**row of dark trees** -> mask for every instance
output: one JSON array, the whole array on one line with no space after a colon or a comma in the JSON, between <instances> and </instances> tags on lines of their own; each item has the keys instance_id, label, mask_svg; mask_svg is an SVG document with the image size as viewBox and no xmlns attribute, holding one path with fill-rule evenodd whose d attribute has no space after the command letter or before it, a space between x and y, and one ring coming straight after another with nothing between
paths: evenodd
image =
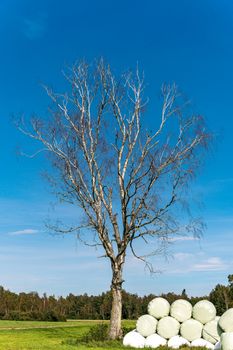
<instances>
[{"instance_id":1,"label":"row of dark trees","mask_svg":"<svg viewBox=\"0 0 233 350\"><path fill-rule=\"evenodd\" d=\"M90 296L86 294L77 296L70 293L67 297L62 297L48 296L44 294L41 296L35 292L17 294L0 287L0 319L15 320L36 320L63 321L69 319L101 319L103 320L110 319L112 297L110 291L97 296ZM193 305L200 299L206 298L213 302L216 306L218 314L222 314L225 310L233 305L233 275L228 276L229 284L226 286L218 284L211 292L209 296L197 297L188 297L184 289L181 294L170 293L161 295L171 303L177 299L182 298L189 300ZM123 319L136 319L143 314L147 312L147 304L156 296L152 294L143 297L123 291Z\"/></svg>"},{"instance_id":2,"label":"row of dark trees","mask_svg":"<svg viewBox=\"0 0 233 350\"><path fill-rule=\"evenodd\" d=\"M48 296L45 294L42 296L35 292L17 294L0 287L0 319L27 320L38 320L59 321L63 321L67 319L100 319L105 320L110 319L112 298L110 291L97 296L79 295L78 296L70 294L66 297L62 297ZM147 304L156 296L152 294L143 297L123 291L123 319L135 319L147 312ZM170 303L179 298L184 298L189 300L193 303L197 302L195 297L189 299L184 290L180 295L172 293L170 293L163 295Z\"/></svg>"}]
</instances>

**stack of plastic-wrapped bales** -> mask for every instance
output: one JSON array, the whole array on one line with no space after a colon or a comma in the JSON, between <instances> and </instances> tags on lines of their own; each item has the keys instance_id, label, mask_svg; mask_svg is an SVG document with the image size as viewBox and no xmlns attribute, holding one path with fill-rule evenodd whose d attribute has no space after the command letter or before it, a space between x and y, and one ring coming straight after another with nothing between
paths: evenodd
<instances>
[{"instance_id":1,"label":"stack of plastic-wrapped bales","mask_svg":"<svg viewBox=\"0 0 233 350\"><path fill-rule=\"evenodd\" d=\"M220 317L216 316L216 309L214 305L207 300L203 300L196 303L193 307L188 301L181 299L177 300L170 305L164 298L159 297L152 300L148 305L148 314L142 316L137 320L136 329L126 334L123 340L123 345L138 348L148 347L155 348L165 345L175 349L181 346L200 346L217 350L221 349L226 350L233 350L233 321L233 309L229 309Z\"/></svg>"}]
</instances>

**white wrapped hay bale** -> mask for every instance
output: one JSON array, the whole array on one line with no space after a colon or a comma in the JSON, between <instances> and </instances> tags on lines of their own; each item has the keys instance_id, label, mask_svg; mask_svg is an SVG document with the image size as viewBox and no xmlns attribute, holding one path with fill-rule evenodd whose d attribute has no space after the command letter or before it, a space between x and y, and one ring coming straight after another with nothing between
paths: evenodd
<instances>
[{"instance_id":1,"label":"white wrapped hay bale","mask_svg":"<svg viewBox=\"0 0 233 350\"><path fill-rule=\"evenodd\" d=\"M152 316L147 314L142 316L137 320L136 327L137 332L141 334L142 336L146 337L156 332L157 320Z\"/></svg>"},{"instance_id":2,"label":"white wrapped hay bale","mask_svg":"<svg viewBox=\"0 0 233 350\"><path fill-rule=\"evenodd\" d=\"M190 319L185 321L181 324L180 331L181 336L191 342L196 339L197 339L201 338L202 334L203 325L199 321L192 319Z\"/></svg>"},{"instance_id":3,"label":"white wrapped hay bale","mask_svg":"<svg viewBox=\"0 0 233 350\"><path fill-rule=\"evenodd\" d=\"M204 339L212 343L212 344L216 344L220 339L220 337L218 333L218 323L219 317L216 317L215 319L211 321L206 323L203 328L203 332L202 335Z\"/></svg>"},{"instance_id":4,"label":"white wrapped hay bale","mask_svg":"<svg viewBox=\"0 0 233 350\"><path fill-rule=\"evenodd\" d=\"M225 332L221 334L221 349L224 350L233 350L233 332Z\"/></svg>"},{"instance_id":5,"label":"white wrapped hay bale","mask_svg":"<svg viewBox=\"0 0 233 350\"><path fill-rule=\"evenodd\" d=\"M135 330L126 334L123 339L123 344L124 346L128 346L136 348L144 348L145 340L146 339Z\"/></svg>"},{"instance_id":6,"label":"white wrapped hay bale","mask_svg":"<svg viewBox=\"0 0 233 350\"><path fill-rule=\"evenodd\" d=\"M159 320L157 326L157 333L161 336L166 339L169 339L179 334L180 324L177 320L170 316L166 316Z\"/></svg>"},{"instance_id":7,"label":"white wrapped hay bale","mask_svg":"<svg viewBox=\"0 0 233 350\"><path fill-rule=\"evenodd\" d=\"M174 349L177 349L182 346L187 345L185 346L189 346L191 345L189 341L182 337L178 335L176 336L175 336L169 339L167 346Z\"/></svg>"},{"instance_id":8,"label":"white wrapped hay bale","mask_svg":"<svg viewBox=\"0 0 233 350\"><path fill-rule=\"evenodd\" d=\"M214 349L215 350L221 350L221 342L219 341L215 344Z\"/></svg>"},{"instance_id":9,"label":"white wrapped hay bale","mask_svg":"<svg viewBox=\"0 0 233 350\"><path fill-rule=\"evenodd\" d=\"M202 323L202 324L206 324L208 322L212 321L216 316L216 309L214 305L214 304L207 300L201 300L194 305L193 310L193 318L198 321Z\"/></svg>"},{"instance_id":10,"label":"white wrapped hay bale","mask_svg":"<svg viewBox=\"0 0 233 350\"><path fill-rule=\"evenodd\" d=\"M178 321L181 322L183 322L191 318L192 314L192 307L191 303L186 300L182 299L178 299L171 304L170 311L170 315Z\"/></svg>"},{"instance_id":11,"label":"white wrapped hay bale","mask_svg":"<svg viewBox=\"0 0 233 350\"><path fill-rule=\"evenodd\" d=\"M167 340L159 335L157 334L153 334L149 336L148 336L145 341L145 347L156 348L160 346L165 346L167 344Z\"/></svg>"},{"instance_id":12,"label":"white wrapped hay bale","mask_svg":"<svg viewBox=\"0 0 233 350\"><path fill-rule=\"evenodd\" d=\"M223 314L220 318L218 324L221 330L220 329L220 333L222 329L223 332L233 332L233 308L231 308L224 312Z\"/></svg>"},{"instance_id":13,"label":"white wrapped hay bale","mask_svg":"<svg viewBox=\"0 0 233 350\"><path fill-rule=\"evenodd\" d=\"M170 306L169 302L166 299L159 297L155 298L148 304L148 312L149 314L157 319L161 319L161 318L169 315L170 310Z\"/></svg>"},{"instance_id":14,"label":"white wrapped hay bale","mask_svg":"<svg viewBox=\"0 0 233 350\"><path fill-rule=\"evenodd\" d=\"M204 339L200 338L198 339L197 339L191 342L191 346L194 347L206 347L208 349L212 349L210 350L214 349L214 345L208 341Z\"/></svg>"}]
</instances>

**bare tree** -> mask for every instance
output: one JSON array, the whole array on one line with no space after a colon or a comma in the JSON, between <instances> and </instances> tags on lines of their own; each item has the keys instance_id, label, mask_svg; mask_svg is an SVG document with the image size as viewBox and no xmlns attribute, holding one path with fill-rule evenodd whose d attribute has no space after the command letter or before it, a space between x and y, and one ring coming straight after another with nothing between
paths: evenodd
<instances>
[{"instance_id":1,"label":"bare tree","mask_svg":"<svg viewBox=\"0 0 233 350\"><path fill-rule=\"evenodd\" d=\"M161 108L160 115L151 115L150 120L142 119L148 103L144 98L144 81L139 72L123 74L117 79L109 67L102 60L90 66L85 61L74 65L65 76L70 85L69 93L58 94L46 87L46 91L53 102L54 107L51 111L49 119L37 118L32 119L29 127L20 124L20 130L43 145L39 152L45 150L49 152L54 171L58 194L62 200L77 206L82 210L84 216L75 227L53 227L58 232L77 232L80 239L88 244L101 245L111 265L112 273L111 289L112 293L112 306L109 337L115 339L121 337L121 329L123 268L127 252L131 250L132 254L146 263L149 269L153 269L146 256L136 250L135 242L142 240L152 248L151 238L156 238L156 249L152 249L151 254L157 254L160 248L165 246L173 235L193 232L198 235L202 229L192 218L186 226L183 212L180 220L178 213L183 204L185 189L196 172L209 137L202 117L186 113L186 104L175 85L164 85L161 90ZM152 125L155 130L149 131Z\"/></svg>"}]
</instances>

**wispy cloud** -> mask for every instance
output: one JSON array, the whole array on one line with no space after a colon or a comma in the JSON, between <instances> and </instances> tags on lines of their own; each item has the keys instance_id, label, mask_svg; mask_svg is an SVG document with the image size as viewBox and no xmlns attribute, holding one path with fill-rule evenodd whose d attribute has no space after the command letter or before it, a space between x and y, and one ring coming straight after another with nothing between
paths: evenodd
<instances>
[{"instance_id":1,"label":"wispy cloud","mask_svg":"<svg viewBox=\"0 0 233 350\"><path fill-rule=\"evenodd\" d=\"M176 236L178 237L174 237L167 239L171 242L180 241L195 241L200 240L200 238L192 236Z\"/></svg>"},{"instance_id":2,"label":"wispy cloud","mask_svg":"<svg viewBox=\"0 0 233 350\"><path fill-rule=\"evenodd\" d=\"M229 266L224 262L223 262L221 258L217 257L212 257L208 259L201 262L202 263L195 264L193 265L192 270L193 271L219 271L224 270Z\"/></svg>"},{"instance_id":3,"label":"wispy cloud","mask_svg":"<svg viewBox=\"0 0 233 350\"><path fill-rule=\"evenodd\" d=\"M178 253L173 256L176 258L177 264L173 265L173 267L172 268L167 270L168 273L175 274L185 274L193 272L204 272L223 271L228 269L230 265L219 257L209 257L205 259L200 259L201 255L199 253L199 259L198 263L194 260L196 260L196 255L192 254L180 253Z\"/></svg>"},{"instance_id":4,"label":"wispy cloud","mask_svg":"<svg viewBox=\"0 0 233 350\"><path fill-rule=\"evenodd\" d=\"M39 230L33 229L24 229L22 230L14 231L7 233L12 236L21 235L28 235L35 234L39 232Z\"/></svg>"},{"instance_id":5,"label":"wispy cloud","mask_svg":"<svg viewBox=\"0 0 233 350\"><path fill-rule=\"evenodd\" d=\"M23 21L23 32L25 36L29 39L36 39L40 38L45 34L47 26L47 14L43 13L44 14L40 14L35 18L25 18Z\"/></svg>"}]
</instances>

